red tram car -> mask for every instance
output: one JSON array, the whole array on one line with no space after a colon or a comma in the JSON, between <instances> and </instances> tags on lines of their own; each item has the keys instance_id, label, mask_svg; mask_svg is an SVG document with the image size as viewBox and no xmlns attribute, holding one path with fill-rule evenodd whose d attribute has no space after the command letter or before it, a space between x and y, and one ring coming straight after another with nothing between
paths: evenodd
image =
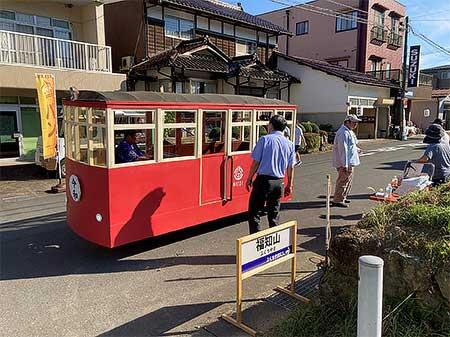
<instances>
[{"instance_id":1,"label":"red tram car","mask_svg":"<svg viewBox=\"0 0 450 337\"><path fill-rule=\"evenodd\" d=\"M66 146L67 219L69 225L78 235L94 243L111 248L246 211L248 206L249 193L246 189L245 182L251 162L250 154L259 137L267 133L267 124L271 115L279 114L285 117L293 135L297 107L278 100L232 95L205 94L197 95L145 92L102 92L82 91L76 101L64 101L65 140ZM137 133L137 145L146 155L148 160L118 163L115 150L127 129Z\"/></svg>"}]
</instances>

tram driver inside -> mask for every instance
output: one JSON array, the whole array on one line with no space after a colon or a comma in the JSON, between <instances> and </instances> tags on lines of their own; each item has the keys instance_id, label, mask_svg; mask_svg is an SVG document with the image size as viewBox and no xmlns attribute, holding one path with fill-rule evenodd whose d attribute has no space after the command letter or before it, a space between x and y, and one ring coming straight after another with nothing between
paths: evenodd
<instances>
[{"instance_id":1,"label":"tram driver inside","mask_svg":"<svg viewBox=\"0 0 450 337\"><path fill-rule=\"evenodd\" d=\"M149 159L142 150L140 150L137 144L137 132L133 130L126 130L124 134L124 138L118 145L115 150L116 154L116 163L125 163L144 160L148 160Z\"/></svg>"}]
</instances>

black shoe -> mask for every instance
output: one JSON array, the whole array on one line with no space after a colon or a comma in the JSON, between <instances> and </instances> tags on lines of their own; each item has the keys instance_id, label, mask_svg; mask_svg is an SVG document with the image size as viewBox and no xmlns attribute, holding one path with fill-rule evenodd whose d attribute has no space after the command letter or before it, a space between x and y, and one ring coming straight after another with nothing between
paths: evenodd
<instances>
[{"instance_id":1,"label":"black shoe","mask_svg":"<svg viewBox=\"0 0 450 337\"><path fill-rule=\"evenodd\" d=\"M350 200L346 199L344 201L345 204L349 204L352 202Z\"/></svg>"},{"instance_id":2,"label":"black shoe","mask_svg":"<svg viewBox=\"0 0 450 337\"><path fill-rule=\"evenodd\" d=\"M349 207L348 204L343 203L345 202L331 202L331 205L332 207L347 208Z\"/></svg>"}]
</instances>

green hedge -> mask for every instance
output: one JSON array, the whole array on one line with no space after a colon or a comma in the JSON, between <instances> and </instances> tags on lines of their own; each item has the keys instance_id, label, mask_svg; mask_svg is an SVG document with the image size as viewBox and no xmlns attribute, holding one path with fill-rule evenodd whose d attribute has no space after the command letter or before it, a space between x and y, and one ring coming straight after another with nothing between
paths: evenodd
<instances>
[{"instance_id":1,"label":"green hedge","mask_svg":"<svg viewBox=\"0 0 450 337\"><path fill-rule=\"evenodd\" d=\"M306 142L306 152L311 152L318 151L320 148L320 134L312 133L305 133L304 135Z\"/></svg>"},{"instance_id":2,"label":"green hedge","mask_svg":"<svg viewBox=\"0 0 450 337\"><path fill-rule=\"evenodd\" d=\"M312 133L312 128L309 122L301 122L301 125L303 128L304 133Z\"/></svg>"}]
</instances>

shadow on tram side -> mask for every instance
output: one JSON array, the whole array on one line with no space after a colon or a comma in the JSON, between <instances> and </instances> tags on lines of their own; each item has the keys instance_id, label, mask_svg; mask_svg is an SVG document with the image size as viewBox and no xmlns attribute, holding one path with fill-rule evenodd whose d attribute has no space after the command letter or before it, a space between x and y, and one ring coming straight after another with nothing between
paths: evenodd
<instances>
[{"instance_id":1,"label":"shadow on tram side","mask_svg":"<svg viewBox=\"0 0 450 337\"><path fill-rule=\"evenodd\" d=\"M132 271L154 270L179 265L210 265L235 264L235 255L215 255L173 256L158 258L151 258L151 251L160 247L212 232L230 226L238 224L246 219L246 214L241 214L140 241L113 249L109 249L89 243L72 232L65 222L65 213L58 213L50 215L25 220L6 223L0 225L2 263L0 265L0 280L28 279L53 276L113 273ZM143 254L140 259L127 259L138 254Z\"/></svg>"}]
</instances>

